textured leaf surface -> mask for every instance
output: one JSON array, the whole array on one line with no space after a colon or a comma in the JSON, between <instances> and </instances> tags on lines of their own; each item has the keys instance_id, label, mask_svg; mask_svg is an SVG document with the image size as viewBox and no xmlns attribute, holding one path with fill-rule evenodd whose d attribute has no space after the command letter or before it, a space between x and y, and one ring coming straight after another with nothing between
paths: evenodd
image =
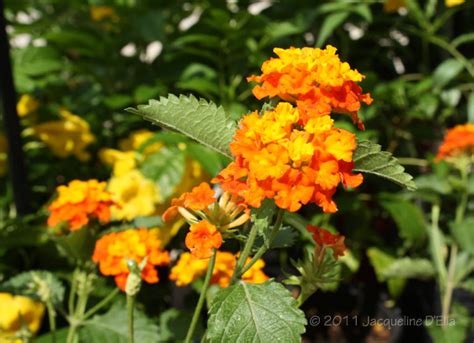
<instances>
[{"instance_id":1,"label":"textured leaf surface","mask_svg":"<svg viewBox=\"0 0 474 343\"><path fill-rule=\"evenodd\" d=\"M81 342L96 343L124 343L128 342L127 312L122 303L114 306L106 313L102 315L95 315L92 319L85 322L84 327L79 331ZM158 326L155 324L140 311L135 310L134 317L134 334L135 342L160 342L159 331Z\"/></svg>"},{"instance_id":2,"label":"textured leaf surface","mask_svg":"<svg viewBox=\"0 0 474 343\"><path fill-rule=\"evenodd\" d=\"M236 129L236 123L228 117L223 108L203 99L198 99L193 96L188 96L180 95L179 97L170 94L167 98L162 97L158 100L150 100L147 105L140 105L136 108L128 108L127 111L139 115L155 124L184 134L189 137L210 148L230 157L231 156L229 147Z\"/></svg>"},{"instance_id":3,"label":"textured leaf surface","mask_svg":"<svg viewBox=\"0 0 474 343\"><path fill-rule=\"evenodd\" d=\"M416 186L411 175L410 175L404 171L404 167L400 165L396 158L394 158L390 152L381 151L381 146L377 144L367 141L359 141L353 159L355 163L354 171L368 174L372 174L389 180L400 185L410 190L415 190Z\"/></svg>"},{"instance_id":4,"label":"textured leaf surface","mask_svg":"<svg viewBox=\"0 0 474 343\"><path fill-rule=\"evenodd\" d=\"M282 285L275 282L270 281L263 284L247 284L243 282L221 290L214 298L210 311L207 336L209 342L243 343L252 342L274 342L297 343L301 341L301 335L305 330L306 319L303 312L297 308L296 302Z\"/></svg>"},{"instance_id":5,"label":"textured leaf surface","mask_svg":"<svg viewBox=\"0 0 474 343\"><path fill-rule=\"evenodd\" d=\"M51 300L54 305L59 305L62 301L64 297L64 287L57 277L53 274L47 271L29 271L17 275L0 285L0 290L9 292L15 294L29 296L37 299L43 301Z\"/></svg>"}]
</instances>

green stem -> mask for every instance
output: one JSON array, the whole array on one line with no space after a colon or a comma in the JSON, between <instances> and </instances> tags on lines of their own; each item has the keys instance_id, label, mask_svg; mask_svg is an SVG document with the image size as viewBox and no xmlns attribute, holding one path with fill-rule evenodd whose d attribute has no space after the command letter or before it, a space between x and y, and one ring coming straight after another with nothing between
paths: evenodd
<instances>
[{"instance_id":1,"label":"green stem","mask_svg":"<svg viewBox=\"0 0 474 343\"><path fill-rule=\"evenodd\" d=\"M450 310L453 292L455 287L454 279L456 266L456 262L458 250L457 246L453 245L451 248L451 253L448 270L448 275L446 283L445 291L442 297L442 314L443 326L445 326L449 317Z\"/></svg>"},{"instance_id":2,"label":"green stem","mask_svg":"<svg viewBox=\"0 0 474 343\"><path fill-rule=\"evenodd\" d=\"M431 226L429 232L429 236L431 253L433 261L437 271L439 284L443 287L444 284L447 277L446 274L447 273L442 254L442 249L441 235L439 227L440 205L436 203L432 205L431 218Z\"/></svg>"},{"instance_id":3,"label":"green stem","mask_svg":"<svg viewBox=\"0 0 474 343\"><path fill-rule=\"evenodd\" d=\"M78 271L76 268L73 273L71 283L71 287L69 295L68 304L69 313L71 316L73 312L74 314L75 296L75 295L77 291L77 275Z\"/></svg>"},{"instance_id":4,"label":"green stem","mask_svg":"<svg viewBox=\"0 0 474 343\"><path fill-rule=\"evenodd\" d=\"M68 318L70 325L66 342L68 343L72 343L76 342L76 336L77 330L80 326L84 320L84 316L90 291L90 286L92 274L88 274L84 271L78 271L76 279L78 284L76 288L78 293L77 302L74 311L70 313L70 317ZM83 284L79 285L79 282Z\"/></svg>"},{"instance_id":5,"label":"green stem","mask_svg":"<svg viewBox=\"0 0 474 343\"><path fill-rule=\"evenodd\" d=\"M280 229L283 221L283 217L284 211L285 210L279 209L275 223L269 237L268 243L262 245L257 251L250 261L243 267L238 276L239 278L247 272L263 255L269 248L272 241L273 241Z\"/></svg>"},{"instance_id":6,"label":"green stem","mask_svg":"<svg viewBox=\"0 0 474 343\"><path fill-rule=\"evenodd\" d=\"M210 259L207 270L204 282L201 291L199 299L193 315L191 323L186 336L185 343L190 343L193 337L194 332L196 328L199 318L206 296L207 291L214 268L216 257L217 251L215 248L213 254Z\"/></svg>"},{"instance_id":7,"label":"green stem","mask_svg":"<svg viewBox=\"0 0 474 343\"><path fill-rule=\"evenodd\" d=\"M83 319L87 319L93 315L98 311L105 306L120 292L120 288L115 288L108 296L95 305L89 310L84 314Z\"/></svg>"},{"instance_id":8,"label":"green stem","mask_svg":"<svg viewBox=\"0 0 474 343\"><path fill-rule=\"evenodd\" d=\"M51 301L47 301L46 305L48 316L49 323L51 332L52 332L52 342L55 343L56 341L56 313L54 309L53 305Z\"/></svg>"},{"instance_id":9,"label":"green stem","mask_svg":"<svg viewBox=\"0 0 474 343\"><path fill-rule=\"evenodd\" d=\"M253 225L248 236L247 240L241 253L236 263L236 266L233 275L231 279L231 284L234 284L238 278L241 273L242 268L246 260L249 255L254 244L255 240L257 236L258 230L256 225Z\"/></svg>"},{"instance_id":10,"label":"green stem","mask_svg":"<svg viewBox=\"0 0 474 343\"><path fill-rule=\"evenodd\" d=\"M460 200L456 209L455 219L455 223L459 225L460 224L462 223L467 206L468 200L468 170L468 166L465 166L465 167L461 169L461 177L463 189L462 193L460 197Z\"/></svg>"},{"instance_id":11,"label":"green stem","mask_svg":"<svg viewBox=\"0 0 474 343\"><path fill-rule=\"evenodd\" d=\"M127 306L128 326L128 333L129 331L128 342L130 343L134 343L134 311L135 295L128 295L127 293Z\"/></svg>"}]
</instances>

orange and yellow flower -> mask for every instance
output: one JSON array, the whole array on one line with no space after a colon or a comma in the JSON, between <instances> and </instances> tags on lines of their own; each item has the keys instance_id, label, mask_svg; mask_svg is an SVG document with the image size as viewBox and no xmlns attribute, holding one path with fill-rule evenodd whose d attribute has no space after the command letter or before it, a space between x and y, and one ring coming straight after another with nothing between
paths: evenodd
<instances>
[{"instance_id":1,"label":"orange and yellow flower","mask_svg":"<svg viewBox=\"0 0 474 343\"><path fill-rule=\"evenodd\" d=\"M202 220L195 224L191 225L188 233L185 240L186 247L190 250L191 254L198 258L203 259L211 257L213 253L213 249L219 249L222 244L222 237L221 233L217 230L216 226L210 223L206 220Z\"/></svg>"},{"instance_id":2,"label":"orange and yellow flower","mask_svg":"<svg viewBox=\"0 0 474 343\"><path fill-rule=\"evenodd\" d=\"M61 223L67 223L68 227L71 231L75 231L88 224L91 219L97 219L102 223L107 223L110 219L110 207L113 203L110 193L106 191L106 183L95 180L82 181L78 180L73 180L67 186L63 185L57 188L58 196L49 206L50 215L48 219L48 226L53 227Z\"/></svg>"},{"instance_id":3,"label":"orange and yellow flower","mask_svg":"<svg viewBox=\"0 0 474 343\"><path fill-rule=\"evenodd\" d=\"M142 270L141 275L143 280L149 283L157 283L159 279L158 273L155 267L169 264L170 258L168 252L161 249L162 243L158 238L156 230L138 229L125 230L127 231L110 233L97 240L92 260L99 264L99 269L102 274L108 276L114 276L117 285L123 292L125 289L126 281L129 274L128 264L128 260L134 260L139 266L146 258L146 262Z\"/></svg>"},{"instance_id":4,"label":"orange and yellow flower","mask_svg":"<svg viewBox=\"0 0 474 343\"><path fill-rule=\"evenodd\" d=\"M474 124L466 124L462 125L458 125L453 128L449 129L446 135L442 144L439 149L436 160L448 159L459 156L465 154L471 157L474 155Z\"/></svg>"},{"instance_id":5,"label":"orange and yellow flower","mask_svg":"<svg viewBox=\"0 0 474 343\"><path fill-rule=\"evenodd\" d=\"M337 234L333 234L328 231L316 226L308 225L307 230L313 234L313 238L316 243L316 250L321 251L327 247L331 248L333 253L333 257L337 259L339 256L343 256L346 250L346 247L344 243L345 237L341 235Z\"/></svg>"},{"instance_id":6,"label":"orange and yellow flower","mask_svg":"<svg viewBox=\"0 0 474 343\"><path fill-rule=\"evenodd\" d=\"M192 254L185 252L180 257L175 266L171 269L170 280L175 281L177 286L184 286L190 284L205 275L208 266L209 260L199 259L193 256ZM232 277L236 263L237 257L233 253L220 251L216 254L216 261L210 283L212 284L216 284L223 288L228 286ZM263 271L265 263L261 258L242 276L242 280L248 283L262 283L268 280L269 278ZM246 261L249 262L250 258Z\"/></svg>"},{"instance_id":7,"label":"orange and yellow flower","mask_svg":"<svg viewBox=\"0 0 474 343\"><path fill-rule=\"evenodd\" d=\"M336 53L337 49L329 45L324 49L306 47L301 49L292 47L288 49L275 48L274 51L278 58L272 58L264 62L261 69L262 74L258 76L251 76L247 80L261 83L253 89L254 95L259 99L276 96L286 101L296 104L300 111L299 124L304 125L312 118L331 114L333 112L350 114L354 122L363 130L363 125L357 114L361 106L361 102L369 104L373 101L369 94L363 94L361 88L357 83L363 80L364 76L355 69L351 69L349 64L341 61Z\"/></svg>"},{"instance_id":8,"label":"orange and yellow flower","mask_svg":"<svg viewBox=\"0 0 474 343\"><path fill-rule=\"evenodd\" d=\"M265 198L272 198L280 208L293 212L298 210L301 206L310 203L315 203L326 212L334 212L338 209L332 198L339 184L353 188L359 186L364 181L361 174L352 174L353 165L352 154L356 147L355 135L345 130L333 127L333 121L328 114L309 119L305 125L301 125L301 110L285 102L280 102L274 110L266 111L260 116L256 111L243 118L231 144L231 151L236 159L212 181L220 184L224 190L243 199L246 204L258 208Z\"/></svg>"}]
</instances>

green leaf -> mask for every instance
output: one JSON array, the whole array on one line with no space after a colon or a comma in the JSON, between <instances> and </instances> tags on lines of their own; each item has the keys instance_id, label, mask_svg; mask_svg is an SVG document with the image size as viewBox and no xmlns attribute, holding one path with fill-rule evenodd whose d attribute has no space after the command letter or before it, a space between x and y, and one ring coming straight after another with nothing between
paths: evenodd
<instances>
[{"instance_id":1,"label":"green leaf","mask_svg":"<svg viewBox=\"0 0 474 343\"><path fill-rule=\"evenodd\" d=\"M435 274L434 268L430 260L421 258L410 258L406 257L401 259L396 260L383 270L381 274L383 278L387 280L394 278L407 278L428 279L432 278Z\"/></svg>"},{"instance_id":2,"label":"green leaf","mask_svg":"<svg viewBox=\"0 0 474 343\"><path fill-rule=\"evenodd\" d=\"M464 289L474 294L474 278L469 278L459 285L459 287Z\"/></svg>"},{"instance_id":3,"label":"green leaf","mask_svg":"<svg viewBox=\"0 0 474 343\"><path fill-rule=\"evenodd\" d=\"M292 227L285 226L280 229L274 237L269 244L269 248L271 249L284 248L292 246L295 242L298 235L296 231ZM258 249L262 245L264 244L264 240L262 236L258 236L255 242L254 249Z\"/></svg>"},{"instance_id":4,"label":"green leaf","mask_svg":"<svg viewBox=\"0 0 474 343\"><path fill-rule=\"evenodd\" d=\"M474 32L469 33L463 34L459 36L452 40L451 44L455 47L458 47L459 45L467 43L472 41L473 43L474 41Z\"/></svg>"},{"instance_id":5,"label":"green leaf","mask_svg":"<svg viewBox=\"0 0 474 343\"><path fill-rule=\"evenodd\" d=\"M391 278L386 281L384 274L384 270L396 261L396 258L390 254L376 247L372 247L367 250L367 255L371 264L373 267L378 281L381 282L387 281L387 284L389 292L393 297L398 297L401 293L405 285L406 280L402 278Z\"/></svg>"},{"instance_id":6,"label":"green leaf","mask_svg":"<svg viewBox=\"0 0 474 343\"><path fill-rule=\"evenodd\" d=\"M38 337L33 339L33 343L48 343L55 342L53 338L53 336L56 340L56 342L66 342L69 329L67 328L62 328L57 330L56 329L55 333L51 332L42 335Z\"/></svg>"},{"instance_id":7,"label":"green leaf","mask_svg":"<svg viewBox=\"0 0 474 343\"><path fill-rule=\"evenodd\" d=\"M156 215L158 216L148 216L136 217L132 222L133 226L139 228L146 228L163 227L163 221L161 215Z\"/></svg>"},{"instance_id":8,"label":"green leaf","mask_svg":"<svg viewBox=\"0 0 474 343\"><path fill-rule=\"evenodd\" d=\"M375 175L389 180L400 185L400 186L405 187L410 190L416 190L416 185L413 180L412 176L405 172L404 173L404 168L389 152L381 151L381 146L369 141L359 141L353 157L355 164L354 172L358 172Z\"/></svg>"},{"instance_id":9,"label":"green leaf","mask_svg":"<svg viewBox=\"0 0 474 343\"><path fill-rule=\"evenodd\" d=\"M81 342L96 343L128 343L128 338L127 313L125 307L121 304L116 304L106 313L102 315L97 315L85 322L79 333ZM159 335L158 326L151 321L143 312L135 309L134 318L134 334L135 342L157 342L161 341Z\"/></svg>"},{"instance_id":10,"label":"green leaf","mask_svg":"<svg viewBox=\"0 0 474 343\"><path fill-rule=\"evenodd\" d=\"M224 165L220 155L214 151L207 148L199 144L193 143L189 143L186 147L186 151L191 158L196 161L199 162L209 175L214 176L218 174L224 167Z\"/></svg>"},{"instance_id":11,"label":"green leaf","mask_svg":"<svg viewBox=\"0 0 474 343\"><path fill-rule=\"evenodd\" d=\"M448 59L439 65L435 70L433 74L433 83L437 89L441 89L445 86L460 73L463 69L463 63L455 59Z\"/></svg>"},{"instance_id":12,"label":"green leaf","mask_svg":"<svg viewBox=\"0 0 474 343\"><path fill-rule=\"evenodd\" d=\"M71 258L82 261L89 261L92 255L95 245L95 238L89 227L84 227L77 231L71 232L66 235L56 236L52 238L55 242L62 253L69 258Z\"/></svg>"},{"instance_id":13,"label":"green leaf","mask_svg":"<svg viewBox=\"0 0 474 343\"><path fill-rule=\"evenodd\" d=\"M272 237L270 237L271 229L272 219L276 211L276 207L274 201L269 199L265 199L260 207L256 209L254 209L251 215L251 220L254 226L256 226L258 234L262 237L263 242L260 244L266 244L269 248L271 241Z\"/></svg>"},{"instance_id":14,"label":"green leaf","mask_svg":"<svg viewBox=\"0 0 474 343\"><path fill-rule=\"evenodd\" d=\"M467 117L469 123L474 123L474 91L471 91L471 92L468 97L467 104Z\"/></svg>"},{"instance_id":15,"label":"green leaf","mask_svg":"<svg viewBox=\"0 0 474 343\"><path fill-rule=\"evenodd\" d=\"M474 217L468 217L463 220L461 224L451 223L450 228L453 235L460 247L464 250L474 255Z\"/></svg>"},{"instance_id":16,"label":"green leaf","mask_svg":"<svg viewBox=\"0 0 474 343\"><path fill-rule=\"evenodd\" d=\"M428 329L429 334L433 339L433 343L461 343L465 342L467 330L472 324L473 322L468 310L464 307L458 304L454 304L450 316L448 320L447 325L443 326L442 323L442 318L434 316L431 318L425 320L425 325Z\"/></svg>"},{"instance_id":17,"label":"green leaf","mask_svg":"<svg viewBox=\"0 0 474 343\"><path fill-rule=\"evenodd\" d=\"M44 302L51 301L56 307L62 303L64 296L64 287L57 277L50 272L37 270L39 271L30 271L18 274L0 285L0 290L15 294L29 296Z\"/></svg>"},{"instance_id":18,"label":"green leaf","mask_svg":"<svg viewBox=\"0 0 474 343\"><path fill-rule=\"evenodd\" d=\"M426 222L423 213L418 206L401 197L387 194L382 194L379 198L379 202L384 209L387 210L397 225L401 237L407 240L412 244L420 243L426 236Z\"/></svg>"},{"instance_id":19,"label":"green leaf","mask_svg":"<svg viewBox=\"0 0 474 343\"><path fill-rule=\"evenodd\" d=\"M236 123L229 119L223 108L203 99L198 99L193 96L188 96L180 95L179 97L170 94L167 98L161 96L160 100L150 100L147 105L139 105L136 109L128 107L127 111L142 116L153 123L172 130L180 132L204 145L225 155L231 157L229 146L236 130Z\"/></svg>"},{"instance_id":20,"label":"green leaf","mask_svg":"<svg viewBox=\"0 0 474 343\"><path fill-rule=\"evenodd\" d=\"M14 56L15 68L24 75L35 77L58 71L64 68L64 65L58 52L54 49L50 47L36 47L30 46L24 49L14 50L13 55Z\"/></svg>"},{"instance_id":21,"label":"green leaf","mask_svg":"<svg viewBox=\"0 0 474 343\"><path fill-rule=\"evenodd\" d=\"M439 176L435 174L430 174L426 175L422 175L416 178L415 181L418 191L429 191L445 195L450 193L452 191L452 187L446 178Z\"/></svg>"},{"instance_id":22,"label":"green leaf","mask_svg":"<svg viewBox=\"0 0 474 343\"><path fill-rule=\"evenodd\" d=\"M159 188L160 197L163 202L174 193L175 188L180 182L184 174L185 164L185 153L176 147L162 147L159 151L147 156L146 160L141 164L140 170L145 177L154 181L155 181Z\"/></svg>"},{"instance_id":23,"label":"green leaf","mask_svg":"<svg viewBox=\"0 0 474 343\"><path fill-rule=\"evenodd\" d=\"M208 325L207 338L209 342L245 343L249 342L272 343L276 341L288 343L300 343L301 335L305 330L306 319L304 313L296 307L296 302L288 291L281 285L271 280L263 284L247 284L243 282L221 290L215 297L209 312L210 314Z\"/></svg>"},{"instance_id":24,"label":"green leaf","mask_svg":"<svg viewBox=\"0 0 474 343\"><path fill-rule=\"evenodd\" d=\"M327 40L336 28L342 24L347 18L350 14L349 10L348 11L340 12L333 13L327 16L324 20L321 26L316 44L317 47L321 47Z\"/></svg>"}]
</instances>

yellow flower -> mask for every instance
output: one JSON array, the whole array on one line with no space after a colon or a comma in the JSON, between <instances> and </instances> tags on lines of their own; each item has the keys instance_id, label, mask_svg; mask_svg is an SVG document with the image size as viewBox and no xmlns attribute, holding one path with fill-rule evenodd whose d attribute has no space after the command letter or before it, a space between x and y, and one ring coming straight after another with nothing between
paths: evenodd
<instances>
[{"instance_id":1,"label":"yellow flower","mask_svg":"<svg viewBox=\"0 0 474 343\"><path fill-rule=\"evenodd\" d=\"M39 107L39 103L35 98L31 96L26 94L27 95L22 95L20 99L17 104L17 110L18 116L23 117L24 117L31 113L36 111Z\"/></svg>"},{"instance_id":2,"label":"yellow flower","mask_svg":"<svg viewBox=\"0 0 474 343\"><path fill-rule=\"evenodd\" d=\"M90 158L90 154L84 150L95 141L95 136L91 133L89 124L84 120L78 116L64 109L62 109L58 112L63 119L55 121L46 122L35 126L32 129L36 136L44 142L51 150L53 154L61 158L65 158L72 155L82 161L86 161Z\"/></svg>"},{"instance_id":3,"label":"yellow flower","mask_svg":"<svg viewBox=\"0 0 474 343\"><path fill-rule=\"evenodd\" d=\"M384 11L387 12L395 12L399 10L400 8L405 6L405 0L386 0L384 4Z\"/></svg>"},{"instance_id":4,"label":"yellow flower","mask_svg":"<svg viewBox=\"0 0 474 343\"><path fill-rule=\"evenodd\" d=\"M124 152L119 150L106 148L99 151L99 157L104 164L109 165L113 167L113 176L122 176L133 170L137 167L135 152L129 151Z\"/></svg>"},{"instance_id":5,"label":"yellow flower","mask_svg":"<svg viewBox=\"0 0 474 343\"><path fill-rule=\"evenodd\" d=\"M464 0L445 0L445 5L448 7L452 7L463 4L466 1Z\"/></svg>"},{"instance_id":6,"label":"yellow flower","mask_svg":"<svg viewBox=\"0 0 474 343\"><path fill-rule=\"evenodd\" d=\"M128 138L124 139L119 142L119 146L122 151L127 151L136 150L142 146L146 142L156 134L152 131L146 130L139 130L131 133ZM163 145L161 142L156 142L146 147L143 153L146 155L159 151Z\"/></svg>"},{"instance_id":7,"label":"yellow flower","mask_svg":"<svg viewBox=\"0 0 474 343\"><path fill-rule=\"evenodd\" d=\"M8 167L7 164L7 141L5 136L4 135L0 135L0 177L2 177L6 175Z\"/></svg>"},{"instance_id":8,"label":"yellow flower","mask_svg":"<svg viewBox=\"0 0 474 343\"><path fill-rule=\"evenodd\" d=\"M15 339L15 334L22 329L22 324L24 323L30 332L34 334L39 330L45 309L44 305L27 297L21 296L14 296L8 293L0 293L0 302L1 306L0 315L0 343L20 343L21 339Z\"/></svg>"},{"instance_id":9,"label":"yellow flower","mask_svg":"<svg viewBox=\"0 0 474 343\"><path fill-rule=\"evenodd\" d=\"M115 11L112 7L106 6L91 6L90 11L90 15L92 20L97 22L102 21L107 19L111 21L115 22L119 20L119 18Z\"/></svg>"},{"instance_id":10,"label":"yellow flower","mask_svg":"<svg viewBox=\"0 0 474 343\"><path fill-rule=\"evenodd\" d=\"M120 176L115 176L110 179L108 189L118 204L112 208L112 215L114 219L121 220L130 220L140 216L149 216L155 214L156 210L155 204L159 201L159 192L154 182L146 178L137 170L133 170Z\"/></svg>"}]
</instances>

